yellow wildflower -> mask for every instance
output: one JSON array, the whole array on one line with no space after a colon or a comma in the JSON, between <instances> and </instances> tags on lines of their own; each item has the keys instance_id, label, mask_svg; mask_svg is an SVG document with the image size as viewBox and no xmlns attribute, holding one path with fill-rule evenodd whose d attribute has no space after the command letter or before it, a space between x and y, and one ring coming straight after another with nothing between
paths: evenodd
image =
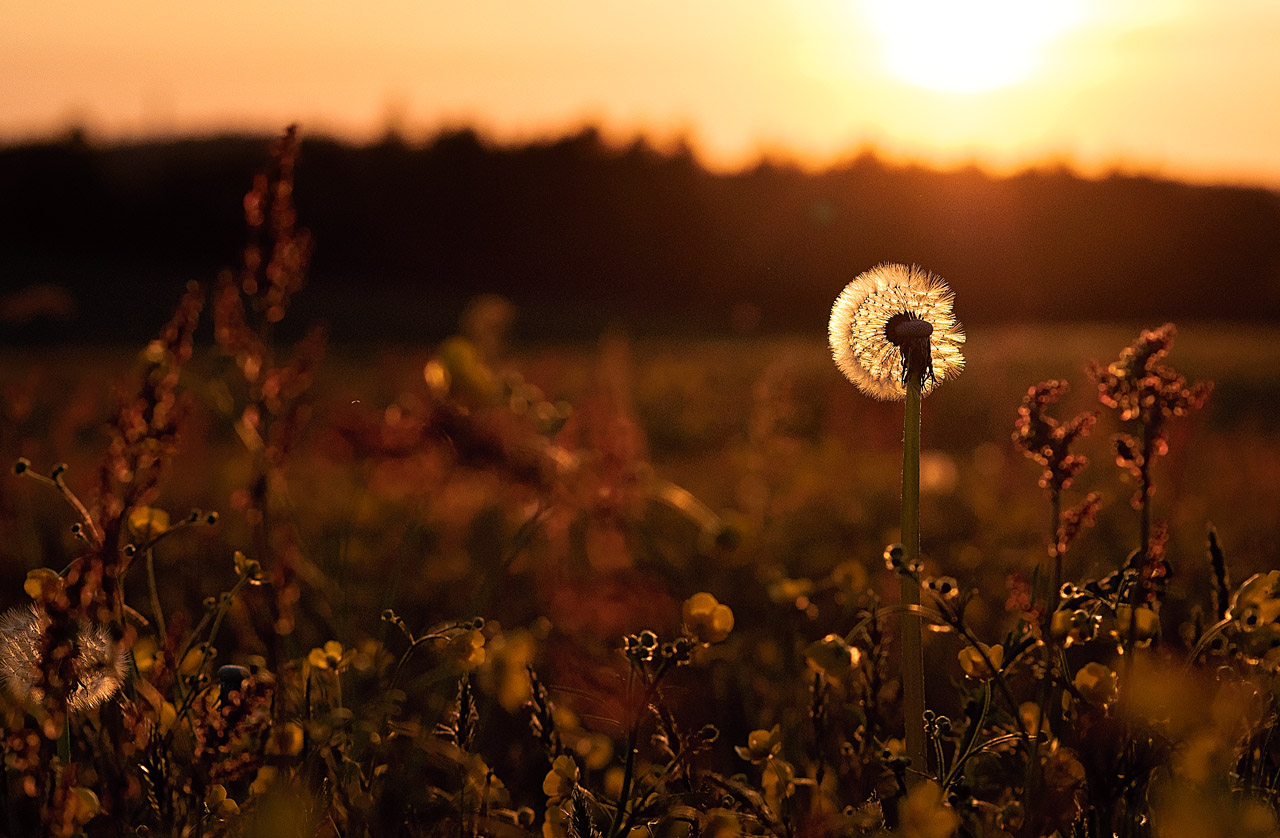
<instances>
[{"instance_id":1,"label":"yellow wildflower","mask_svg":"<svg viewBox=\"0 0 1280 838\"><path fill-rule=\"evenodd\" d=\"M961 666L967 676L979 680L987 680L993 677L994 673L987 661L988 657L992 665L998 670L1003 662L1003 647L999 644L989 646L979 643L977 647L967 646L960 650L958 657Z\"/></svg>"},{"instance_id":2,"label":"yellow wildflower","mask_svg":"<svg viewBox=\"0 0 1280 838\"><path fill-rule=\"evenodd\" d=\"M960 818L956 812L944 804L941 786L932 781L926 781L915 786L899 804L899 826L897 834L903 838L951 838L959 827Z\"/></svg>"},{"instance_id":3,"label":"yellow wildflower","mask_svg":"<svg viewBox=\"0 0 1280 838\"><path fill-rule=\"evenodd\" d=\"M214 648L202 644L187 651L179 665L178 670L181 675L188 676L197 674L205 663L214 657Z\"/></svg>"},{"instance_id":4,"label":"yellow wildflower","mask_svg":"<svg viewBox=\"0 0 1280 838\"><path fill-rule=\"evenodd\" d=\"M1076 688L1087 702L1103 708L1115 699L1117 689L1115 672L1103 664L1095 662L1089 662L1077 672L1073 682Z\"/></svg>"},{"instance_id":5,"label":"yellow wildflower","mask_svg":"<svg viewBox=\"0 0 1280 838\"><path fill-rule=\"evenodd\" d=\"M738 814L729 809L717 808L704 813L700 818L701 826L700 833L703 838L740 838L742 834L742 825Z\"/></svg>"},{"instance_id":6,"label":"yellow wildflower","mask_svg":"<svg viewBox=\"0 0 1280 838\"><path fill-rule=\"evenodd\" d=\"M793 793L795 789L795 769L788 761L778 758L774 758L767 761L761 776L761 785L765 793L766 801L776 810L782 805L782 801Z\"/></svg>"},{"instance_id":7,"label":"yellow wildflower","mask_svg":"<svg viewBox=\"0 0 1280 838\"><path fill-rule=\"evenodd\" d=\"M472 342L461 336L447 338L438 348L436 356L424 369L424 379L437 395L449 394L480 405L492 405L498 403L501 393L500 383L494 372L486 363L478 347Z\"/></svg>"},{"instance_id":8,"label":"yellow wildflower","mask_svg":"<svg viewBox=\"0 0 1280 838\"><path fill-rule=\"evenodd\" d=\"M701 591L685 601L682 608L685 627L688 632L703 642L714 643L723 641L734 628L734 615L729 607L718 602L712 594Z\"/></svg>"},{"instance_id":9,"label":"yellow wildflower","mask_svg":"<svg viewBox=\"0 0 1280 838\"><path fill-rule=\"evenodd\" d=\"M1248 606L1258 606L1270 600L1280 600L1280 570L1272 570L1266 573L1259 573L1252 576L1239 586L1232 599L1231 606L1232 610L1238 610Z\"/></svg>"},{"instance_id":10,"label":"yellow wildflower","mask_svg":"<svg viewBox=\"0 0 1280 838\"><path fill-rule=\"evenodd\" d=\"M1053 612L1051 620L1050 633L1054 638L1068 646L1074 643L1086 641L1092 638L1096 622L1088 612L1078 609L1069 611L1064 609Z\"/></svg>"},{"instance_id":11,"label":"yellow wildflower","mask_svg":"<svg viewBox=\"0 0 1280 838\"><path fill-rule=\"evenodd\" d=\"M150 541L167 531L170 526L170 517L164 510L144 506L134 508L130 513L127 520L128 529L132 536L141 542Z\"/></svg>"},{"instance_id":12,"label":"yellow wildflower","mask_svg":"<svg viewBox=\"0 0 1280 838\"><path fill-rule=\"evenodd\" d=\"M1034 702L1028 701L1019 705L1019 716L1024 730L1031 736L1037 736L1041 733L1049 733L1049 723L1048 718L1039 705Z\"/></svg>"},{"instance_id":13,"label":"yellow wildflower","mask_svg":"<svg viewBox=\"0 0 1280 838\"><path fill-rule=\"evenodd\" d=\"M263 584L262 568L259 561L248 558L242 551L235 551L233 555L234 566L237 576L244 577L249 585L258 586Z\"/></svg>"},{"instance_id":14,"label":"yellow wildflower","mask_svg":"<svg viewBox=\"0 0 1280 838\"><path fill-rule=\"evenodd\" d=\"M829 681L835 683L843 683L860 661L861 653L857 647L849 646L840 635L831 634L809 645L804 652L811 667Z\"/></svg>"},{"instance_id":15,"label":"yellow wildflower","mask_svg":"<svg viewBox=\"0 0 1280 838\"><path fill-rule=\"evenodd\" d=\"M271 765L265 765L259 769L249 788L249 797L258 797L266 793L273 785L278 775L278 767Z\"/></svg>"},{"instance_id":16,"label":"yellow wildflower","mask_svg":"<svg viewBox=\"0 0 1280 838\"><path fill-rule=\"evenodd\" d=\"M572 757L562 754L555 759L543 782L543 791L550 799L561 799L570 795L577 784L580 776L580 772L577 764Z\"/></svg>"},{"instance_id":17,"label":"yellow wildflower","mask_svg":"<svg viewBox=\"0 0 1280 838\"><path fill-rule=\"evenodd\" d=\"M24 591L34 599L41 599L42 595L48 594L55 595L60 592L64 584L64 580L54 570L47 568L37 568L28 572L24 584Z\"/></svg>"},{"instance_id":18,"label":"yellow wildflower","mask_svg":"<svg viewBox=\"0 0 1280 838\"><path fill-rule=\"evenodd\" d=\"M906 757L906 746L904 740L899 738L890 738L884 742L883 755L886 760Z\"/></svg>"},{"instance_id":19,"label":"yellow wildflower","mask_svg":"<svg viewBox=\"0 0 1280 838\"><path fill-rule=\"evenodd\" d=\"M548 799L542 831L543 838L565 838L570 815L564 800L559 797Z\"/></svg>"},{"instance_id":20,"label":"yellow wildflower","mask_svg":"<svg viewBox=\"0 0 1280 838\"><path fill-rule=\"evenodd\" d=\"M313 648L308 657L308 662L314 669L339 671L348 664L351 656L345 652L340 642L330 640L326 642L322 648Z\"/></svg>"},{"instance_id":21,"label":"yellow wildflower","mask_svg":"<svg viewBox=\"0 0 1280 838\"><path fill-rule=\"evenodd\" d=\"M802 609L808 606L808 597L813 593L814 587L812 580L805 578L783 578L769 584L767 590L770 599L777 604L790 605Z\"/></svg>"},{"instance_id":22,"label":"yellow wildflower","mask_svg":"<svg viewBox=\"0 0 1280 838\"><path fill-rule=\"evenodd\" d=\"M158 712L159 729L160 735L166 735L173 727L177 720L177 712L175 707L170 701L164 701L161 705Z\"/></svg>"},{"instance_id":23,"label":"yellow wildflower","mask_svg":"<svg viewBox=\"0 0 1280 838\"><path fill-rule=\"evenodd\" d=\"M613 743L609 737L599 734L586 734L573 743L573 750L583 758L584 764L588 770L598 770L608 765L613 756Z\"/></svg>"},{"instance_id":24,"label":"yellow wildflower","mask_svg":"<svg viewBox=\"0 0 1280 838\"><path fill-rule=\"evenodd\" d=\"M749 734L746 747L736 745L735 750L740 757L755 764L759 764L777 755L782 750L780 725L775 725L769 730L755 730Z\"/></svg>"},{"instance_id":25,"label":"yellow wildflower","mask_svg":"<svg viewBox=\"0 0 1280 838\"><path fill-rule=\"evenodd\" d=\"M304 741L304 731L301 724L292 721L274 725L270 731L266 750L266 754L270 756L295 756L301 751Z\"/></svg>"},{"instance_id":26,"label":"yellow wildflower","mask_svg":"<svg viewBox=\"0 0 1280 838\"><path fill-rule=\"evenodd\" d=\"M845 591L853 593L861 593L867 589L869 584L869 578L866 570L862 563L854 560L849 560L838 565L832 570L831 577L833 582Z\"/></svg>"},{"instance_id":27,"label":"yellow wildflower","mask_svg":"<svg viewBox=\"0 0 1280 838\"><path fill-rule=\"evenodd\" d=\"M206 810L214 817L220 820L225 820L239 813L238 804L228 796L225 787L219 783L209 787L205 800Z\"/></svg>"},{"instance_id":28,"label":"yellow wildflower","mask_svg":"<svg viewBox=\"0 0 1280 838\"><path fill-rule=\"evenodd\" d=\"M83 825L96 816L101 812L101 804L95 792L85 786L75 786L70 791L67 804L67 813L75 825Z\"/></svg>"},{"instance_id":29,"label":"yellow wildflower","mask_svg":"<svg viewBox=\"0 0 1280 838\"><path fill-rule=\"evenodd\" d=\"M482 632L476 629L467 629L451 638L447 646L447 655L456 662L465 670L472 670L484 663L486 659L485 638Z\"/></svg>"},{"instance_id":30,"label":"yellow wildflower","mask_svg":"<svg viewBox=\"0 0 1280 838\"><path fill-rule=\"evenodd\" d=\"M1071 789L1082 785L1085 780L1085 771L1083 765L1069 749L1059 748L1050 755L1044 765L1044 779L1047 787L1053 789Z\"/></svg>"},{"instance_id":31,"label":"yellow wildflower","mask_svg":"<svg viewBox=\"0 0 1280 838\"><path fill-rule=\"evenodd\" d=\"M1232 762L1232 748L1216 732L1202 731L1195 734L1183 743L1174 760L1174 768L1179 775L1195 784L1204 784L1216 777L1227 776Z\"/></svg>"},{"instance_id":32,"label":"yellow wildflower","mask_svg":"<svg viewBox=\"0 0 1280 838\"><path fill-rule=\"evenodd\" d=\"M1129 636L1131 622L1137 640L1144 641L1152 639L1158 632L1160 628L1159 617L1152 609L1144 607L1134 608L1127 604L1121 604L1116 607L1115 627L1112 632L1118 637L1125 637Z\"/></svg>"}]
</instances>

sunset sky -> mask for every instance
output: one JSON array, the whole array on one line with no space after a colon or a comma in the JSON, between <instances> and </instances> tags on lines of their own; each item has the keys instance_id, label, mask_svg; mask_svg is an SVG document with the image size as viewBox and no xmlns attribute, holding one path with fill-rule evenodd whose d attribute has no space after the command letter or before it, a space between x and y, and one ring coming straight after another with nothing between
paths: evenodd
<instances>
[{"instance_id":1,"label":"sunset sky","mask_svg":"<svg viewBox=\"0 0 1280 838\"><path fill-rule=\"evenodd\" d=\"M272 131L295 119L307 130L369 140L394 123L410 139L425 138L443 126L473 124L502 141L542 137L596 122L620 141L643 132L665 143L684 136L718 169L740 166L767 152L818 166L871 145L891 157L951 165L975 161L1001 171L1046 161L1068 163L1090 175L1116 168L1191 179L1280 186L1280 3L1273 0L650 0L644 3L580 0L389 0L375 2L227 0L206 4L153 0L99 2L8 0L0 12L0 142L50 135L80 123L100 140L236 130Z\"/></svg>"}]
</instances>

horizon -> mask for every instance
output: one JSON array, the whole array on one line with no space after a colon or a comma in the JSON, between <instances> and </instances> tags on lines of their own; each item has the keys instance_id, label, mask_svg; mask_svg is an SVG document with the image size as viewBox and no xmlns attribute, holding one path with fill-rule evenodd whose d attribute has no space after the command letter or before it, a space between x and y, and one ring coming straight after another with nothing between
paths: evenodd
<instances>
[{"instance_id":1,"label":"horizon","mask_svg":"<svg viewBox=\"0 0 1280 838\"><path fill-rule=\"evenodd\" d=\"M532 8L506 0L480 0L463 8L392 0L372 10L286 0L265 6L240 0L194 11L149 0L123 0L109 9L74 1L53 14L34 3L18 4L0 34L0 144L52 137L81 124L96 141L114 142L231 133L273 134L288 122L356 144L374 141L392 127L413 144L445 129L469 124L500 145L543 139L598 125L610 141L644 135L660 149L685 140L712 171L737 171L767 156L817 171L870 147L884 160L948 170L974 164L997 175L1033 168L1064 166L1086 178L1121 172L1186 182L1280 188L1280 161L1273 148L1280 127L1280 57L1272 47L1280 33L1280 7L1258 0L1243 0L1225 7L1192 0L1136 0L1119 8L1096 0L1065 0L1034 8L1004 0L972 0L962 8L937 0L814 0L805 4L758 0L725 11L719 4L652 3L642 9L598 7L580 0L555 0Z\"/></svg>"},{"instance_id":2,"label":"horizon","mask_svg":"<svg viewBox=\"0 0 1280 838\"><path fill-rule=\"evenodd\" d=\"M566 126L562 131L507 138L470 124L442 124L431 130L407 132L399 125L386 125L380 131L354 137L296 123L302 142L333 143L353 149L372 148L391 140L410 150L426 150L442 138L472 133L484 148L502 151L551 145L592 133L612 152L621 153L638 144L666 156L688 154L701 169L719 177L744 174L762 166L789 168L811 176L834 172L867 158L888 169L903 170L913 168L944 175L974 171L991 180L1007 180L1030 174L1065 174L1080 180L1096 182L1118 177L1214 188L1259 189L1280 194L1280 177L1273 183L1241 178L1181 176L1155 167L1145 168L1127 161L1087 166L1061 155L1009 164L973 157L934 159L916 157L872 144L859 144L822 160L806 159L790 148L762 148L752 157L718 164L690 136L658 137L643 133L621 133L590 122ZM0 139L0 151L37 146L54 146L83 141L91 149L103 151L187 143L207 143L225 140L270 143L286 125L273 129L250 128L115 136L96 131L90 126L73 123L51 133Z\"/></svg>"}]
</instances>

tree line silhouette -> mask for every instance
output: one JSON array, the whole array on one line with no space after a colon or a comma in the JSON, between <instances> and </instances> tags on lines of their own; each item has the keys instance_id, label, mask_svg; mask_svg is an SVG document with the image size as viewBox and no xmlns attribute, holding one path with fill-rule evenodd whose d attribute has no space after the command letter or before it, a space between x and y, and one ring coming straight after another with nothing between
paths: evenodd
<instances>
[{"instance_id":1,"label":"tree line silhouette","mask_svg":"<svg viewBox=\"0 0 1280 838\"><path fill-rule=\"evenodd\" d=\"M300 320L327 319L336 339L435 340L447 333L467 298L494 291L516 302L526 338L588 337L610 323L641 331L822 330L833 297L853 275L881 261L916 262L945 277L958 292L962 322L1185 319L1274 320L1280 313L1280 194L1258 188L1206 187L1122 174L1090 181L1059 166L998 178L973 167L946 172L888 164L869 152L815 174L769 159L737 173L710 173L687 147L662 152L641 140L619 147L590 128L558 139L515 146L494 146L469 129L442 133L423 146L412 146L394 137L360 147L322 138L303 141L295 196L300 220L316 238L309 290L299 298ZM243 242L242 196L266 156L266 139L233 137L97 146L75 136L0 150L0 279L11 303L0 333L11 341L39 339L134 340L162 322L187 279L209 280L237 262ZM78 314L41 319L38 305L12 305L12 293L31 286L64 290Z\"/></svg>"}]
</instances>

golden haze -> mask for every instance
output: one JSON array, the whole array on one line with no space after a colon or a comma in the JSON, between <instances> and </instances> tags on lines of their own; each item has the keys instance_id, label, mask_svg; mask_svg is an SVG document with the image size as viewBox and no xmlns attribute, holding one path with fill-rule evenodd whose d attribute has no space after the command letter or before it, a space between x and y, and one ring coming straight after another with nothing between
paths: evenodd
<instances>
[{"instance_id":1,"label":"golden haze","mask_svg":"<svg viewBox=\"0 0 1280 838\"><path fill-rule=\"evenodd\" d=\"M239 130L270 131L298 119L310 130L366 140L395 125L411 138L468 122L502 141L521 140L597 123L617 139L643 132L663 143L686 137L716 168L736 168L770 152L815 167L871 145L890 157L946 165L977 162L1001 172L1047 161L1065 162L1087 173L1136 169L1192 180L1280 185L1280 50L1280 5L1266 0L1064 1L1071 13L1044 25L993 31L996 23L969 31L915 0L916 23L895 29L876 17L883 0L757 0L618 4L568 0L385 1L368 7L322 0L261 3L238 0L199 6L143 0L49 4L19 0L0 15L0 141L50 135L75 122L108 139ZM1005 60L1005 78L961 83L979 58ZM975 0L971 8L998 7L1001 0ZM922 79L903 68L928 67Z\"/></svg>"}]
</instances>

